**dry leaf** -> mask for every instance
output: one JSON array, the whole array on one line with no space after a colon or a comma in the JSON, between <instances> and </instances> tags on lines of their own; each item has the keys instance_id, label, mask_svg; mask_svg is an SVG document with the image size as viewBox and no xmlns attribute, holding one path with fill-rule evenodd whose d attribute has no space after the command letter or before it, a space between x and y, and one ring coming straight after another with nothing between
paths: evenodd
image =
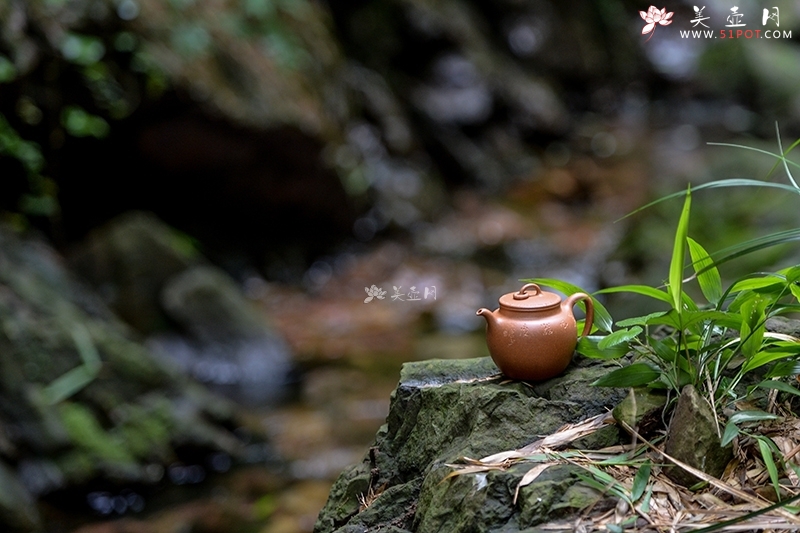
<instances>
[{"instance_id":1,"label":"dry leaf","mask_svg":"<svg viewBox=\"0 0 800 533\"><path fill-rule=\"evenodd\" d=\"M545 470L554 464L558 463L545 463L543 464L539 464L530 469L522 478L518 484L516 488L513 503L516 504L520 490L521 488L530 484Z\"/></svg>"}]
</instances>

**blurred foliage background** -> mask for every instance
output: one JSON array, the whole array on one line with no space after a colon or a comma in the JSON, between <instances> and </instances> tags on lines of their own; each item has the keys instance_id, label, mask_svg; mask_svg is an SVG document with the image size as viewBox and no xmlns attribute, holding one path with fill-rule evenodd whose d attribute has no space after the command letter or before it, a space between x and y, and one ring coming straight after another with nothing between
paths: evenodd
<instances>
[{"instance_id":1,"label":"blurred foliage background","mask_svg":"<svg viewBox=\"0 0 800 533\"><path fill-rule=\"evenodd\" d=\"M740 3L749 28L760 28L762 8L780 9L781 39L681 38L680 31L693 29L694 3L676 1L662 7L676 14L646 42L638 12L650 6L638 1L460 0L6 0L0 3L0 186L3 364L7 378L0 397L0 476L29 496L9 506L0 496L0 520L15 530L94 531L96 526L161 532L179 524L202 525L205 531L309 531L337 471L361 456L384 417L400 363L413 359L486 355L475 308L489 305L525 277L559 277L593 290L620 283L661 283L679 206L669 202L622 221L616 220L655 197L715 178L763 177L774 161L749 151L706 146L706 142L735 142L776 152L775 122L787 145L800 134L800 3L784 0ZM690 234L711 251L798 222L795 199L769 192L729 191L698 194ZM724 276L798 261L796 249L780 249L730 266ZM731 6L718 0L703 6L715 32L723 28ZM392 293L436 287L436 297L416 303L391 299ZM641 313L637 301L609 301L615 318ZM377 284L388 296L364 305L365 288ZM203 431L180 424L187 407ZM126 519L102 526L109 515Z\"/></svg>"}]
</instances>

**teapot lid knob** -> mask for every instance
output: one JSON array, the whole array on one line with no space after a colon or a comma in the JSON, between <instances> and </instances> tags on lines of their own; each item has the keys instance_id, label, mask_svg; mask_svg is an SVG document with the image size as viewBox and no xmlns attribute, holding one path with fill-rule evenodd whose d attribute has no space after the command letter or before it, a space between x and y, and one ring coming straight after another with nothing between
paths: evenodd
<instances>
[{"instance_id":1,"label":"teapot lid knob","mask_svg":"<svg viewBox=\"0 0 800 533\"><path fill-rule=\"evenodd\" d=\"M531 296L535 296L541 294L541 289L538 284L532 283L528 283L521 288L518 292L513 294L514 300L524 300ZM535 290L535 292L531 295L526 292L529 290Z\"/></svg>"},{"instance_id":2,"label":"teapot lid knob","mask_svg":"<svg viewBox=\"0 0 800 533\"><path fill-rule=\"evenodd\" d=\"M499 301L500 307L518 311L529 311L549 309L558 306L561 302L561 297L557 294L551 292L543 291L536 283L530 283L523 286L518 292L512 293L508 293L500 297Z\"/></svg>"}]
</instances>

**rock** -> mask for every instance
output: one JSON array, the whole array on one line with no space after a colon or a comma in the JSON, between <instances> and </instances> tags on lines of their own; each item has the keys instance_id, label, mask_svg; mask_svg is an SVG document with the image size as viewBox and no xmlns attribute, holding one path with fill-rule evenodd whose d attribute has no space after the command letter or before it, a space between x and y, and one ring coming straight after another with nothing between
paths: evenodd
<instances>
[{"instance_id":1,"label":"rock","mask_svg":"<svg viewBox=\"0 0 800 533\"><path fill-rule=\"evenodd\" d=\"M97 289L107 304L122 318L142 333L149 333L165 327L166 318L160 307L159 300L160 293L167 280L200 260L200 256L194 248L189 238L165 224L150 213L134 211L122 215L92 232L71 256L71 266Z\"/></svg>"},{"instance_id":2,"label":"rock","mask_svg":"<svg viewBox=\"0 0 800 533\"><path fill-rule=\"evenodd\" d=\"M269 325L266 316L257 310L228 275L218 268L209 266L195 266L172 278L165 284L161 299L166 314L187 332L188 337L168 336L153 340L152 345L187 372L202 381L220 386L239 399L255 404L263 404L280 396L291 367L288 347Z\"/></svg>"},{"instance_id":3,"label":"rock","mask_svg":"<svg viewBox=\"0 0 800 533\"><path fill-rule=\"evenodd\" d=\"M478 458L502 451L518 448L569 423L606 411L620 398L617 391L589 387L591 382L610 370L604 362L584 362L571 366L564 376L533 386L521 382L503 381L490 358L460 360L432 360L404 364L397 388L392 395L390 412L363 462L343 472L332 488L328 501L318 517L315 533L354 532L384 528L420 532L446 531L450 532L495 530L516 531L560 517L572 515L588 502L595 503L603 498L586 487L576 488L575 466L555 466L547 469L530 485L521 489L517 507L512 503L517 484L531 464L519 464L507 470L447 477L453 470L446 465L464 457Z\"/></svg>"},{"instance_id":4,"label":"rock","mask_svg":"<svg viewBox=\"0 0 800 533\"><path fill-rule=\"evenodd\" d=\"M33 499L25 488L18 480L13 473L4 462L0 460L0 524L8 528L9 533L25 533L39 530L41 526L41 521L38 510Z\"/></svg>"},{"instance_id":5,"label":"rock","mask_svg":"<svg viewBox=\"0 0 800 533\"><path fill-rule=\"evenodd\" d=\"M687 385L683 389L669 427L665 450L667 454L714 477L719 477L733 456L732 446L721 447L713 412L704 399L700 396L692 385ZM665 473L676 482L689 487L701 481L700 479L677 466L671 465L665 468Z\"/></svg>"},{"instance_id":6,"label":"rock","mask_svg":"<svg viewBox=\"0 0 800 533\"><path fill-rule=\"evenodd\" d=\"M17 472L19 483L35 497L62 490L79 499L78 487L96 483L109 487L161 482L166 471L173 478L177 468L192 468L191 473L204 476L211 457L223 455L227 461L264 460L269 452L262 434L255 430L249 446L234 430L245 425L229 403L161 364L145 347L130 336L130 331L98 298L64 270L63 261L44 243L32 237L23 237L0 226L0 354L0 427L3 435L0 456ZM13 525L0 523L0 531Z\"/></svg>"},{"instance_id":7,"label":"rock","mask_svg":"<svg viewBox=\"0 0 800 533\"><path fill-rule=\"evenodd\" d=\"M613 410L614 419L620 423L624 422L642 436L647 438L657 430L664 427L663 416L664 408L667 402L667 397L663 392L644 388L633 388L627 395Z\"/></svg>"},{"instance_id":8,"label":"rock","mask_svg":"<svg viewBox=\"0 0 800 533\"><path fill-rule=\"evenodd\" d=\"M268 322L265 315L256 311L232 278L220 269L207 265L188 237L175 230L150 213L130 212L94 231L73 255L71 264L105 296L106 303L142 334L159 333L148 342L149 347L184 373L218 387L219 391L250 403L262 403L274 400L279 396L290 368L288 347ZM185 336L167 329L175 324L181 327Z\"/></svg>"}]
</instances>

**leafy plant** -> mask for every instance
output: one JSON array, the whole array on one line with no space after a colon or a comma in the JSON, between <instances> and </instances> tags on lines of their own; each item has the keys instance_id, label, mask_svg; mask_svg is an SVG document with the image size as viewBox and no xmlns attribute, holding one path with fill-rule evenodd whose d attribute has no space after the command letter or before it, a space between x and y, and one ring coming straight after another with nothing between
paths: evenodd
<instances>
[{"instance_id":1,"label":"leafy plant","mask_svg":"<svg viewBox=\"0 0 800 533\"><path fill-rule=\"evenodd\" d=\"M630 363L595 381L596 386L665 388L676 396L685 385L692 384L714 409L720 419L737 401L747 398L757 390L773 390L800 396L800 390L781 379L800 372L800 339L790 335L766 331L769 318L800 312L800 264L772 272L754 272L724 287L718 267L728 261L759 250L800 239L800 227L760 237L711 254L689 235L692 193L704 189L747 186L770 187L800 195L800 189L789 168L799 166L786 158L787 154L800 144L800 139L784 151L778 130L779 154L761 151L778 159L767 177L780 167L786 171L790 184L738 179L714 181L664 197L642 208L683 195L684 202L675 233L668 275L664 286L626 285L597 291L594 296L613 293L631 293L656 300L665 310L615 322L601 305L594 334L579 341L578 351L589 358L628 359ZM741 434L755 439L774 487L778 491L778 468L775 457L781 453L769 438L746 429L752 424L777 419L776 415L762 411L739 411L733 410L722 432L722 444L726 445ZM568 294L580 291L578 287L548 279L527 280L549 286ZM691 283L698 286L703 300L695 300L686 290Z\"/></svg>"}]
</instances>

